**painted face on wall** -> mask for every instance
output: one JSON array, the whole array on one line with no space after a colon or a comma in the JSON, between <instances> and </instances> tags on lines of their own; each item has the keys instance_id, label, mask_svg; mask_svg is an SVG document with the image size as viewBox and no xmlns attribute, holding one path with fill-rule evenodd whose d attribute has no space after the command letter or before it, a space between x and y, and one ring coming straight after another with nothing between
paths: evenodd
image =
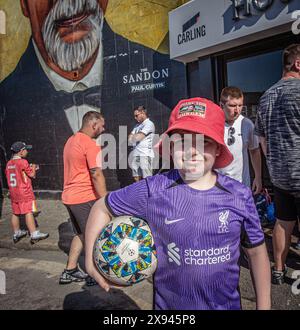
<instances>
[{"instance_id":1,"label":"painted face on wall","mask_svg":"<svg viewBox=\"0 0 300 330\"><path fill-rule=\"evenodd\" d=\"M30 19L33 38L37 46L42 57L49 67L57 73L67 79L76 81L82 79L90 70L96 59L101 42L103 19L104 14L108 0L25 0L21 0L23 14Z\"/></svg>"}]
</instances>

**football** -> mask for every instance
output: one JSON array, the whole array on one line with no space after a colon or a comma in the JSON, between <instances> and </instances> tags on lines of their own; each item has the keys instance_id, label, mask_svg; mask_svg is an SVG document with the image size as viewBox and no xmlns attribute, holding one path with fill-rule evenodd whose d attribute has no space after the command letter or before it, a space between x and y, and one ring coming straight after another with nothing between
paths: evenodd
<instances>
[{"instance_id":1,"label":"football","mask_svg":"<svg viewBox=\"0 0 300 330\"><path fill-rule=\"evenodd\" d=\"M149 277L155 272L157 265L157 255L152 234L148 224L142 219L132 216L121 216L115 218L102 230L95 243L93 254L96 267L103 276L115 284L128 286L141 281Z\"/></svg>"}]
</instances>

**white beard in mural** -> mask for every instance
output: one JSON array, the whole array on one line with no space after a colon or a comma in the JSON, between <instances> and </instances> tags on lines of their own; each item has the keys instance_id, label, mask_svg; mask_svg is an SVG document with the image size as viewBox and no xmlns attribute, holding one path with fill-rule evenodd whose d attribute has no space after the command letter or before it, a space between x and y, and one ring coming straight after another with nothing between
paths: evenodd
<instances>
[{"instance_id":1,"label":"white beard in mural","mask_svg":"<svg viewBox=\"0 0 300 330\"><path fill-rule=\"evenodd\" d=\"M101 42L103 19L103 13L99 5L97 0L58 0L47 16L43 26L42 33L45 47L51 60L60 68L65 71L71 71L80 69L85 63L89 61L99 47ZM71 21L74 23L77 19L80 24L84 23L88 27L89 33L85 35L79 40L75 42L67 42L63 40L57 28L57 26L63 27Z\"/></svg>"}]
</instances>

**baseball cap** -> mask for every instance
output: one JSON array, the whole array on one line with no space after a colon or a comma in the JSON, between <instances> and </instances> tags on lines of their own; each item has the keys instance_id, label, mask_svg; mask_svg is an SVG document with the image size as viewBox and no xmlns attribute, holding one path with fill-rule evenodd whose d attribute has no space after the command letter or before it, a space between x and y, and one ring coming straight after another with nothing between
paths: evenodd
<instances>
[{"instance_id":1,"label":"baseball cap","mask_svg":"<svg viewBox=\"0 0 300 330\"><path fill-rule=\"evenodd\" d=\"M185 130L191 132L191 133L202 134L216 141L221 147L220 155L216 157L214 168L221 168L225 167L231 163L233 159L233 157L226 145L224 139L225 116L223 111L216 103L204 98L197 97L193 98L181 100L172 111L170 116L168 128L164 133L159 145L160 154L162 153L163 139L174 130Z\"/></svg>"},{"instance_id":2,"label":"baseball cap","mask_svg":"<svg viewBox=\"0 0 300 330\"><path fill-rule=\"evenodd\" d=\"M28 150L32 149L32 145L28 145L25 143L20 141L16 141L18 142L13 143L11 147L11 150L16 153L20 152L20 151L25 149Z\"/></svg>"}]
</instances>

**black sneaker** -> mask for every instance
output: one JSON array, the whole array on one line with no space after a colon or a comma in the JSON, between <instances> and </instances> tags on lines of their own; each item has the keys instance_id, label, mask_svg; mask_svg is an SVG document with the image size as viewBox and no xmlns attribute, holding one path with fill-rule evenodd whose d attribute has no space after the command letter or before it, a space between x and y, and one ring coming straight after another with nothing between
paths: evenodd
<instances>
[{"instance_id":1,"label":"black sneaker","mask_svg":"<svg viewBox=\"0 0 300 330\"><path fill-rule=\"evenodd\" d=\"M276 285L281 285L285 283L285 277L287 273L287 267L285 266L283 271L279 271L274 269L274 267L272 267L272 283Z\"/></svg>"},{"instance_id":2,"label":"black sneaker","mask_svg":"<svg viewBox=\"0 0 300 330\"><path fill-rule=\"evenodd\" d=\"M76 268L69 270L65 269L62 273L60 277L59 284L68 284L74 282L81 282L85 280L88 276L87 274L82 271L77 267Z\"/></svg>"},{"instance_id":3,"label":"black sneaker","mask_svg":"<svg viewBox=\"0 0 300 330\"><path fill-rule=\"evenodd\" d=\"M99 284L90 276L87 276L86 280L85 278L86 284L88 286L94 286Z\"/></svg>"}]
</instances>

